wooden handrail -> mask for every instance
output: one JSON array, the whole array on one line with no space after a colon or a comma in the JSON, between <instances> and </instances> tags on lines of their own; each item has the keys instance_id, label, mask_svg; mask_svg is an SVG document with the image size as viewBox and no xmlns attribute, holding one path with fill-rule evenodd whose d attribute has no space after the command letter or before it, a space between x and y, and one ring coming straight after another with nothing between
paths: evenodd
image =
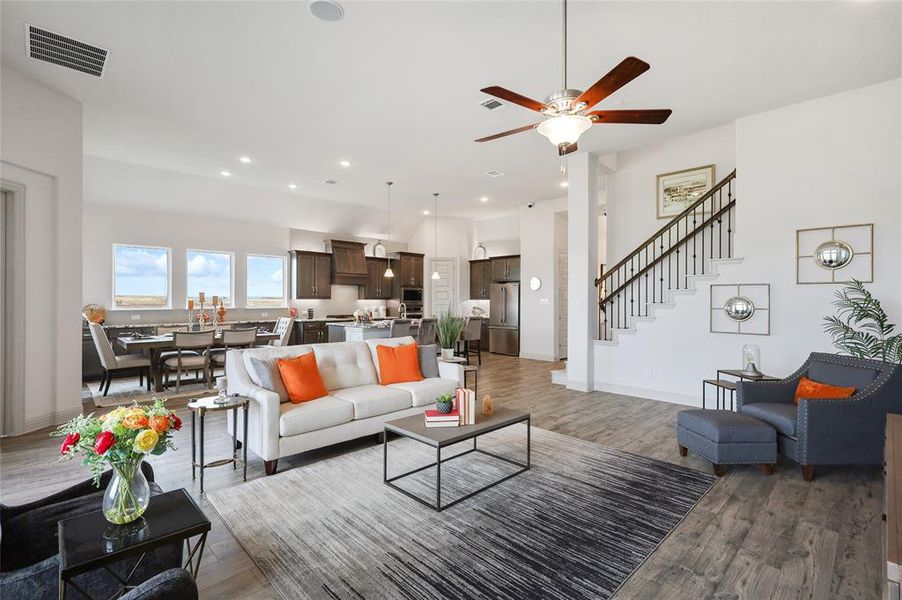
<instances>
[{"instance_id":1,"label":"wooden handrail","mask_svg":"<svg viewBox=\"0 0 902 600\"><path fill-rule=\"evenodd\" d=\"M600 302L604 303L610 298L614 297L621 291L648 271L653 268L671 254L677 251L683 246L686 241L704 231L706 227L715 221L723 214L735 206L736 201L732 200L708 218L699 226L694 229L691 235L687 236L661 254L619 286L612 292L608 293ZM735 175L734 169L733 175Z\"/></svg>"},{"instance_id":2,"label":"wooden handrail","mask_svg":"<svg viewBox=\"0 0 902 600\"><path fill-rule=\"evenodd\" d=\"M671 228L676 225L678 221L692 212L699 206L736 177L736 168L733 171L700 198L676 216L622 260L606 271L609 275L627 263L633 258L638 255L651 243ZM603 275L595 280L596 288L600 282L607 275Z\"/></svg>"}]
</instances>

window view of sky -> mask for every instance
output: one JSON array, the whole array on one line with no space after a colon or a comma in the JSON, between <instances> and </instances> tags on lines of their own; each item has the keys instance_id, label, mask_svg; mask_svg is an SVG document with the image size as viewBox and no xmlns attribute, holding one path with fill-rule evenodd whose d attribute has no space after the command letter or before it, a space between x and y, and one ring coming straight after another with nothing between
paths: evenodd
<instances>
[{"instance_id":1,"label":"window view of sky","mask_svg":"<svg viewBox=\"0 0 902 600\"><path fill-rule=\"evenodd\" d=\"M232 256L228 253L196 251L188 250L187 255L187 298L197 300L198 292L204 292L206 297L205 301L209 306L214 295L220 297L226 306L230 306L232 302L231 296Z\"/></svg>"},{"instance_id":2,"label":"window view of sky","mask_svg":"<svg viewBox=\"0 0 902 600\"><path fill-rule=\"evenodd\" d=\"M284 259L280 257L247 255L247 307L278 307L284 305Z\"/></svg>"},{"instance_id":3,"label":"window view of sky","mask_svg":"<svg viewBox=\"0 0 902 600\"><path fill-rule=\"evenodd\" d=\"M115 246L114 251L114 302L116 306L139 307L164 307L168 305L168 284L169 280L168 269L168 254L166 249L128 246Z\"/></svg>"}]
</instances>

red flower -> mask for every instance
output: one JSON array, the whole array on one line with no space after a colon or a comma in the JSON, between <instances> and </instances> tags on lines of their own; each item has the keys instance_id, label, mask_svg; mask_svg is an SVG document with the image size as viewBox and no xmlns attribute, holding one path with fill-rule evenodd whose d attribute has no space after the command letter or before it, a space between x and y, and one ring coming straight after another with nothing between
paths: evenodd
<instances>
[{"instance_id":1,"label":"red flower","mask_svg":"<svg viewBox=\"0 0 902 600\"><path fill-rule=\"evenodd\" d=\"M103 431L96 437L95 441L94 450L97 454L102 455L110 449L116 441L113 433L109 431Z\"/></svg>"},{"instance_id":2,"label":"red flower","mask_svg":"<svg viewBox=\"0 0 902 600\"><path fill-rule=\"evenodd\" d=\"M66 455L74 445L78 443L80 439L80 435L78 432L69 434L65 437L63 442L60 448L60 455Z\"/></svg>"},{"instance_id":3,"label":"red flower","mask_svg":"<svg viewBox=\"0 0 902 600\"><path fill-rule=\"evenodd\" d=\"M182 426L182 420L174 413L170 413L169 416L172 422L172 428L175 430L180 430Z\"/></svg>"}]
</instances>

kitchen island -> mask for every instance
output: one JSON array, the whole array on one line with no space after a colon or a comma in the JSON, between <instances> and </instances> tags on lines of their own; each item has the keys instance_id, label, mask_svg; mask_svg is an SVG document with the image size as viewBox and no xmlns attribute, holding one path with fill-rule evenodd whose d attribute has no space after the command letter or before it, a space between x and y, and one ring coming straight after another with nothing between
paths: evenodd
<instances>
[{"instance_id":1,"label":"kitchen island","mask_svg":"<svg viewBox=\"0 0 902 600\"><path fill-rule=\"evenodd\" d=\"M357 341L369 339L386 338L390 337L391 333L391 318L384 321L364 322L357 323L351 322L339 322L331 321L326 323L329 331L329 341ZM418 329L418 324L411 323L410 334L415 337Z\"/></svg>"}]
</instances>

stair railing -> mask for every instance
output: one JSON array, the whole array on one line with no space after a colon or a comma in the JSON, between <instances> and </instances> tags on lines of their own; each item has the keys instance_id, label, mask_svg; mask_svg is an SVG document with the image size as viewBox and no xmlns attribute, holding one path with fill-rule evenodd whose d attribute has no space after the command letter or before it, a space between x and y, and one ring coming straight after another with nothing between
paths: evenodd
<instances>
[{"instance_id":1,"label":"stair railing","mask_svg":"<svg viewBox=\"0 0 902 600\"><path fill-rule=\"evenodd\" d=\"M630 328L635 317L648 316L649 304L663 303L666 291L684 289L688 286L688 277L705 274L708 259L732 257L736 199L733 192L736 174L734 170L624 258L606 271L602 270L600 277L594 281L599 288L599 338L607 340L612 339L613 330Z\"/></svg>"}]
</instances>

